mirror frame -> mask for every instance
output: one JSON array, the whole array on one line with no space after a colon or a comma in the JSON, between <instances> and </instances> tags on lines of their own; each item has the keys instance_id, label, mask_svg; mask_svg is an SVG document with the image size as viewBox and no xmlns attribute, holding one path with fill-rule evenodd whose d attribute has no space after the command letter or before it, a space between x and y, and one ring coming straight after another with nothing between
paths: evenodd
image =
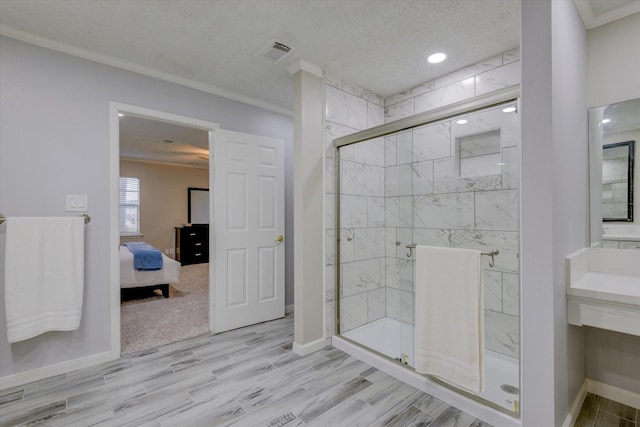
<instances>
[{"instance_id":1,"label":"mirror frame","mask_svg":"<svg viewBox=\"0 0 640 427\"><path fill-rule=\"evenodd\" d=\"M634 214L633 209L634 187L633 189L634 179L634 150L635 140L621 142L608 144L603 145L603 151L607 149L623 147L627 146L627 203L627 217L603 217L602 222L633 222Z\"/></svg>"}]
</instances>

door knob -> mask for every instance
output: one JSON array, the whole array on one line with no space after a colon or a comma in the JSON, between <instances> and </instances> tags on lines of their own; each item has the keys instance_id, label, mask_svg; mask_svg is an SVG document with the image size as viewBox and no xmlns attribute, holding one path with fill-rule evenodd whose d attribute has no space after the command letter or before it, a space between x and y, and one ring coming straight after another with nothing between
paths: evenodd
<instances>
[{"instance_id":1,"label":"door knob","mask_svg":"<svg viewBox=\"0 0 640 427\"><path fill-rule=\"evenodd\" d=\"M282 242L284 241L284 237L281 235L279 235L274 242Z\"/></svg>"}]
</instances>

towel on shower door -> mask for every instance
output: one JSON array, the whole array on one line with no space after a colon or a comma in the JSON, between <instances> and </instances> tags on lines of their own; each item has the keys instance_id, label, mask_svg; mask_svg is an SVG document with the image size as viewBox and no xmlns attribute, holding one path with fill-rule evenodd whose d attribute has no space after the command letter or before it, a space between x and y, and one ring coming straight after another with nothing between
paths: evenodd
<instances>
[{"instance_id":1,"label":"towel on shower door","mask_svg":"<svg viewBox=\"0 0 640 427\"><path fill-rule=\"evenodd\" d=\"M5 306L7 325L7 339L11 343L28 339L48 331L58 330L63 331L74 330L79 327L82 309L84 281L84 221L83 217L37 218L20 217L6 219L5 274Z\"/></svg>"},{"instance_id":2,"label":"towel on shower door","mask_svg":"<svg viewBox=\"0 0 640 427\"><path fill-rule=\"evenodd\" d=\"M484 321L481 251L467 249L425 246L417 245L416 252L414 354L416 372L433 375L442 379L449 383L476 393L483 391L483 373Z\"/></svg>"}]
</instances>

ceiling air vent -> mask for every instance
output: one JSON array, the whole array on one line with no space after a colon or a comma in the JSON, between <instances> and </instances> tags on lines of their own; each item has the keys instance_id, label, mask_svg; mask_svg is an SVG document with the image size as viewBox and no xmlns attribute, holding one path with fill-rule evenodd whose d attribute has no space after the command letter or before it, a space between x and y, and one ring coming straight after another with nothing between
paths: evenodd
<instances>
[{"instance_id":1,"label":"ceiling air vent","mask_svg":"<svg viewBox=\"0 0 640 427\"><path fill-rule=\"evenodd\" d=\"M278 63L291 53L294 49L272 38L268 43L255 53L254 56L266 62L274 64Z\"/></svg>"}]
</instances>

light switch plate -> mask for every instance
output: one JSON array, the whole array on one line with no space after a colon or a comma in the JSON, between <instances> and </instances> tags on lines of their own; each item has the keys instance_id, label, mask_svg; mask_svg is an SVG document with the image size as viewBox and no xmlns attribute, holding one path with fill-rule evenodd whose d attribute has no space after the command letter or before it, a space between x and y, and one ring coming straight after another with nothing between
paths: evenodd
<instances>
[{"instance_id":1,"label":"light switch plate","mask_svg":"<svg viewBox=\"0 0 640 427\"><path fill-rule=\"evenodd\" d=\"M66 194L66 212L88 212L88 199L86 194Z\"/></svg>"}]
</instances>

